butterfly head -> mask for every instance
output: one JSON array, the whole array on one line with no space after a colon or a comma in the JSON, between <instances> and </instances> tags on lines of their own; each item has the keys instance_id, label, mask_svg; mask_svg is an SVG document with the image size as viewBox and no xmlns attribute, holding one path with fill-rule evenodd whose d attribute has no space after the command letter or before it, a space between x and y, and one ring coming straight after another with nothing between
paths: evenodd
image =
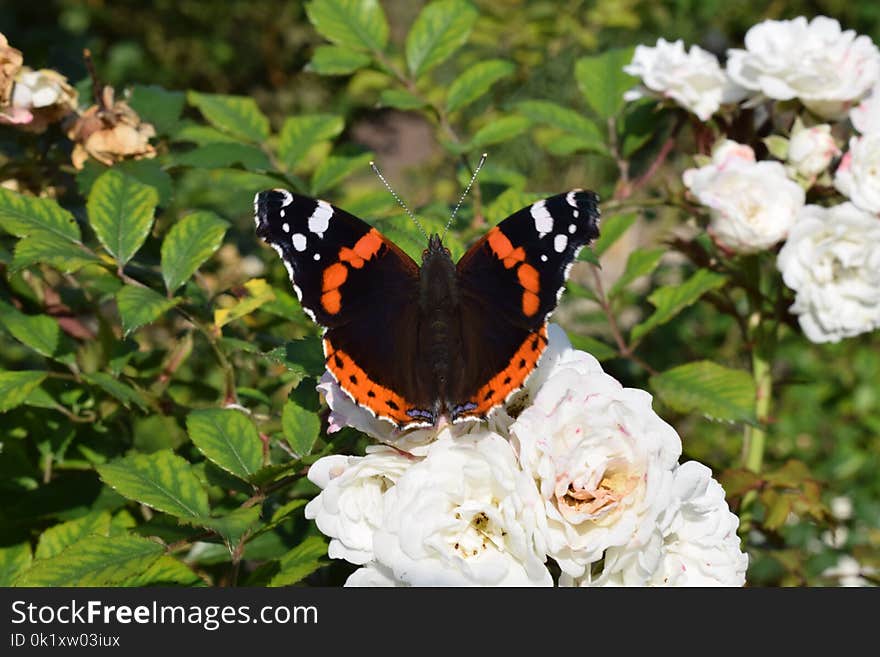
<instances>
[{"instance_id":1,"label":"butterfly head","mask_svg":"<svg viewBox=\"0 0 880 657\"><path fill-rule=\"evenodd\" d=\"M422 253L422 259L423 263L427 262L428 260L438 256L444 257L446 259L451 258L451 253L449 249L443 246L441 238L437 233L430 235L428 242L428 246Z\"/></svg>"}]
</instances>

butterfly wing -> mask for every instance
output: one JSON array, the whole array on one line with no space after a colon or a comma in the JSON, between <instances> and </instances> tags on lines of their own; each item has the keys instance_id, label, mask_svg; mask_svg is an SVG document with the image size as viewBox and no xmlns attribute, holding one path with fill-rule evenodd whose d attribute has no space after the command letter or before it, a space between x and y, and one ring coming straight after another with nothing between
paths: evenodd
<instances>
[{"instance_id":1,"label":"butterfly wing","mask_svg":"<svg viewBox=\"0 0 880 657\"><path fill-rule=\"evenodd\" d=\"M557 306L571 267L580 249L599 236L598 196L590 191L574 190L535 203L515 213L493 228L466 252L457 265L460 292L462 353L458 362L460 374L453 388L453 420L481 419L522 386L537 364L547 344L546 330L547 318Z\"/></svg>"},{"instance_id":2,"label":"butterfly wing","mask_svg":"<svg viewBox=\"0 0 880 657\"><path fill-rule=\"evenodd\" d=\"M323 343L327 367L350 398L376 415L390 420L400 426L419 425L416 412L430 407L429 393L421 388L415 372L416 334L412 327L417 324L419 267L411 258L374 228L356 217L325 202L279 189L259 192L255 198L256 233L278 252L287 269L295 291L305 311L320 325L326 327Z\"/></svg>"}]
</instances>

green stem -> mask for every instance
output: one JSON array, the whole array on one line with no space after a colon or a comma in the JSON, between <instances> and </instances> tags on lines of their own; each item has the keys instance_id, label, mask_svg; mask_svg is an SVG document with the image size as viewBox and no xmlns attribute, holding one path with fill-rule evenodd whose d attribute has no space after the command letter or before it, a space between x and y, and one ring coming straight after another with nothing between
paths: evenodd
<instances>
[{"instance_id":1,"label":"green stem","mask_svg":"<svg viewBox=\"0 0 880 657\"><path fill-rule=\"evenodd\" d=\"M753 351L752 358L752 373L756 388L755 410L757 419L762 427L746 426L744 437L743 462L744 467L752 472L759 473L762 468L764 452L766 441L766 431L762 428L768 418L772 397L772 382L770 361L761 353L761 349L756 347Z\"/></svg>"}]
</instances>

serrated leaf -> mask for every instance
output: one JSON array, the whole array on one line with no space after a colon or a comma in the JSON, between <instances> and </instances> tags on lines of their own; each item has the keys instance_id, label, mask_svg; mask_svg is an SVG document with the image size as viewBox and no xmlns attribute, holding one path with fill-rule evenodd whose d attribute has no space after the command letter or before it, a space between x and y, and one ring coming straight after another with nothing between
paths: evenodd
<instances>
[{"instance_id":1,"label":"serrated leaf","mask_svg":"<svg viewBox=\"0 0 880 657\"><path fill-rule=\"evenodd\" d=\"M263 305L274 299L274 292L264 279L251 279L244 284L247 295L240 298L231 306L216 309L214 313L214 323L218 328L251 313Z\"/></svg>"},{"instance_id":2,"label":"serrated leaf","mask_svg":"<svg viewBox=\"0 0 880 657\"><path fill-rule=\"evenodd\" d=\"M161 249L161 266L162 274L167 290L172 293L189 279L202 264L211 257L221 245L229 224L210 211L197 211L186 216L172 226L163 241Z\"/></svg>"},{"instance_id":3,"label":"serrated leaf","mask_svg":"<svg viewBox=\"0 0 880 657\"><path fill-rule=\"evenodd\" d=\"M159 199L157 190L151 186L145 185L132 178L111 169L100 175L93 185L89 194L87 205L89 221L99 240L120 265L127 263L143 244L153 224L155 209Z\"/></svg>"},{"instance_id":4,"label":"serrated leaf","mask_svg":"<svg viewBox=\"0 0 880 657\"><path fill-rule=\"evenodd\" d=\"M368 152L357 156L330 156L319 165L313 174L310 184L311 194L317 195L333 187L345 178L358 171L366 169L373 158L373 154Z\"/></svg>"},{"instance_id":5,"label":"serrated leaf","mask_svg":"<svg viewBox=\"0 0 880 657\"><path fill-rule=\"evenodd\" d=\"M406 58L409 71L415 77L422 75L448 58L466 42L479 14L469 3L462 0L436 0L423 7L408 33L405 46Z\"/></svg>"},{"instance_id":6,"label":"serrated leaf","mask_svg":"<svg viewBox=\"0 0 880 657\"><path fill-rule=\"evenodd\" d=\"M247 169L256 170L266 170L272 168L268 156L261 150L255 146L236 142L228 143L210 143L176 156L173 162L177 165L199 168L225 168L234 166L239 164Z\"/></svg>"},{"instance_id":7,"label":"serrated leaf","mask_svg":"<svg viewBox=\"0 0 880 657\"><path fill-rule=\"evenodd\" d=\"M568 336L574 348L588 353L594 356L597 360L603 361L618 357L617 350L603 342L589 336L585 336L572 333Z\"/></svg>"},{"instance_id":8,"label":"serrated leaf","mask_svg":"<svg viewBox=\"0 0 880 657\"><path fill-rule=\"evenodd\" d=\"M625 103L622 95L638 81L623 71L623 67L631 62L634 48L610 49L598 55L583 57L576 62L575 75L579 89L587 102L604 121L616 115L622 110Z\"/></svg>"},{"instance_id":9,"label":"serrated leaf","mask_svg":"<svg viewBox=\"0 0 880 657\"><path fill-rule=\"evenodd\" d=\"M594 123L575 111L552 102L543 100L526 100L516 104L517 111L534 122L547 124L571 134L578 138L578 147L587 150L596 150L603 153L606 149L603 135Z\"/></svg>"},{"instance_id":10,"label":"serrated leaf","mask_svg":"<svg viewBox=\"0 0 880 657\"><path fill-rule=\"evenodd\" d=\"M38 232L47 232L67 241L78 242L81 236L79 228L72 214L60 206L52 199L29 197L7 189L0 187L0 228L17 237L23 237Z\"/></svg>"},{"instance_id":11,"label":"serrated leaf","mask_svg":"<svg viewBox=\"0 0 880 657\"><path fill-rule=\"evenodd\" d=\"M159 134L169 134L177 125L185 103L185 94L178 91L170 91L156 85L135 85L132 89L129 105L138 113L141 119L154 125Z\"/></svg>"},{"instance_id":12,"label":"serrated leaf","mask_svg":"<svg viewBox=\"0 0 880 657\"><path fill-rule=\"evenodd\" d=\"M721 287L726 281L726 276L704 269L700 269L692 276L681 284L665 286L657 289L647 298L655 306L655 310L649 318L632 329L631 336L631 341L637 341L653 329L669 321L684 309L697 301L702 295L711 290Z\"/></svg>"},{"instance_id":13,"label":"serrated leaf","mask_svg":"<svg viewBox=\"0 0 880 657\"><path fill-rule=\"evenodd\" d=\"M310 454L320 430L320 421L317 415L313 412L303 408L289 399L283 407L282 418L282 426L284 435L296 455L300 458Z\"/></svg>"},{"instance_id":14,"label":"serrated leaf","mask_svg":"<svg viewBox=\"0 0 880 657\"><path fill-rule=\"evenodd\" d=\"M288 118L285 122L279 136L278 151L280 159L291 169L296 168L309 150L317 143L332 139L339 135L344 128L344 119L340 116L329 114L307 114Z\"/></svg>"},{"instance_id":15,"label":"serrated leaf","mask_svg":"<svg viewBox=\"0 0 880 657\"><path fill-rule=\"evenodd\" d=\"M609 290L608 296L613 297L617 295L636 279L651 274L658 265L662 257L666 252L666 248L658 248L656 249L637 249L631 252L628 258L624 271Z\"/></svg>"},{"instance_id":16,"label":"serrated leaf","mask_svg":"<svg viewBox=\"0 0 880 657\"><path fill-rule=\"evenodd\" d=\"M164 548L160 543L137 536L124 534L111 537L96 536L84 539L68 547L53 557L35 560L30 568L15 582L15 586L109 586L145 570L163 554Z\"/></svg>"},{"instance_id":17,"label":"serrated leaf","mask_svg":"<svg viewBox=\"0 0 880 657\"><path fill-rule=\"evenodd\" d=\"M507 141L521 134L529 127L530 123L529 119L523 116L512 115L502 117L494 120L481 128L477 131L466 148L468 150L478 149L490 145L502 142Z\"/></svg>"},{"instance_id":18,"label":"serrated leaf","mask_svg":"<svg viewBox=\"0 0 880 657\"><path fill-rule=\"evenodd\" d=\"M0 414L23 404L29 396L42 382L46 377L46 373L38 371L0 371Z\"/></svg>"},{"instance_id":19,"label":"serrated leaf","mask_svg":"<svg viewBox=\"0 0 880 657\"><path fill-rule=\"evenodd\" d=\"M123 404L127 409L133 403L142 410L146 411L148 407L147 401L139 391L108 374L103 372L95 372L90 374L84 374L83 378L86 382L99 387Z\"/></svg>"},{"instance_id":20,"label":"serrated leaf","mask_svg":"<svg viewBox=\"0 0 880 657\"><path fill-rule=\"evenodd\" d=\"M192 441L207 458L220 467L240 478L246 480L263 466L262 444L257 431L252 422L242 412L232 409L205 409L191 412L187 418L187 430Z\"/></svg>"},{"instance_id":21,"label":"serrated leaf","mask_svg":"<svg viewBox=\"0 0 880 657\"><path fill-rule=\"evenodd\" d=\"M316 536L309 536L304 541L284 555L279 561L279 570L271 580L268 586L287 586L297 583L324 565L323 559L327 553L327 546L323 538Z\"/></svg>"},{"instance_id":22,"label":"serrated leaf","mask_svg":"<svg viewBox=\"0 0 880 657\"><path fill-rule=\"evenodd\" d=\"M124 333L127 336L133 331L156 320L169 309L178 304L181 299L168 299L149 288L128 285L124 285L115 295Z\"/></svg>"},{"instance_id":23,"label":"serrated leaf","mask_svg":"<svg viewBox=\"0 0 880 657\"><path fill-rule=\"evenodd\" d=\"M680 412L697 412L712 420L755 422L755 387L752 377L748 372L727 368L710 361L699 361L679 366L651 377L650 386L666 404Z\"/></svg>"},{"instance_id":24,"label":"serrated leaf","mask_svg":"<svg viewBox=\"0 0 880 657\"><path fill-rule=\"evenodd\" d=\"M32 556L29 542L25 542L0 548L0 587L8 587L12 586L16 579L29 568L32 562Z\"/></svg>"},{"instance_id":25,"label":"serrated leaf","mask_svg":"<svg viewBox=\"0 0 880 657\"><path fill-rule=\"evenodd\" d=\"M255 525L259 522L261 510L259 505L236 509L220 517L204 519L200 521L202 525L219 533L230 550L234 550L243 536L254 529Z\"/></svg>"},{"instance_id":26,"label":"serrated leaf","mask_svg":"<svg viewBox=\"0 0 880 657\"><path fill-rule=\"evenodd\" d=\"M305 338L298 340L290 341L283 345L263 354L264 357L283 365L290 371L297 372L304 376L318 377L325 371L325 362L320 340L316 338Z\"/></svg>"},{"instance_id":27,"label":"serrated leaf","mask_svg":"<svg viewBox=\"0 0 880 657\"><path fill-rule=\"evenodd\" d=\"M170 450L163 450L148 454L135 454L96 467L102 480L123 496L185 520L192 521L209 516L208 497L190 463Z\"/></svg>"},{"instance_id":28,"label":"serrated leaf","mask_svg":"<svg viewBox=\"0 0 880 657\"><path fill-rule=\"evenodd\" d=\"M65 274L76 271L87 265L99 263L99 259L82 248L76 243L52 233L41 231L37 231L19 240L15 246L14 255L11 265L11 271L17 271L36 264L49 264Z\"/></svg>"},{"instance_id":29,"label":"serrated leaf","mask_svg":"<svg viewBox=\"0 0 880 657\"><path fill-rule=\"evenodd\" d=\"M635 222L638 217L638 213L628 213L615 215L602 219L600 236L593 245L593 250L597 256L601 257Z\"/></svg>"},{"instance_id":30,"label":"serrated leaf","mask_svg":"<svg viewBox=\"0 0 880 657\"><path fill-rule=\"evenodd\" d=\"M0 300L0 324L15 338L33 350L42 355L50 358L56 353L61 336L61 331L57 321L48 315L28 315L21 312L12 306Z\"/></svg>"},{"instance_id":31,"label":"serrated leaf","mask_svg":"<svg viewBox=\"0 0 880 657\"><path fill-rule=\"evenodd\" d=\"M372 60L368 55L340 46L323 45L317 47L307 68L309 70L320 75L348 75L368 65Z\"/></svg>"},{"instance_id":32,"label":"serrated leaf","mask_svg":"<svg viewBox=\"0 0 880 657\"><path fill-rule=\"evenodd\" d=\"M500 80L513 74L515 67L511 62L498 59L494 59L475 64L453 81L448 90L446 101L446 108L449 113L460 109L475 101L488 92L494 84Z\"/></svg>"},{"instance_id":33,"label":"serrated leaf","mask_svg":"<svg viewBox=\"0 0 880 657\"><path fill-rule=\"evenodd\" d=\"M419 97L412 94L407 91L398 89L383 89L380 94L380 105L406 111L420 108L426 106L426 101Z\"/></svg>"},{"instance_id":34,"label":"serrated leaf","mask_svg":"<svg viewBox=\"0 0 880 657\"><path fill-rule=\"evenodd\" d=\"M111 523L111 515L109 511L94 511L82 517L55 525L45 530L40 536L35 553L36 559L43 559L52 557L60 553L67 547L91 535L105 536L109 535Z\"/></svg>"},{"instance_id":35,"label":"serrated leaf","mask_svg":"<svg viewBox=\"0 0 880 657\"><path fill-rule=\"evenodd\" d=\"M333 43L357 50L382 51L387 46L389 29L385 14L377 0L313 0L306 4L306 12L310 21L318 32Z\"/></svg>"},{"instance_id":36,"label":"serrated leaf","mask_svg":"<svg viewBox=\"0 0 880 657\"><path fill-rule=\"evenodd\" d=\"M198 108L207 120L215 127L229 134L241 139L253 142L261 142L267 139L270 133L268 118L261 112L253 98L241 96L214 94L205 94L192 91L187 91L187 100L189 104Z\"/></svg>"},{"instance_id":37,"label":"serrated leaf","mask_svg":"<svg viewBox=\"0 0 880 657\"><path fill-rule=\"evenodd\" d=\"M174 585L183 586L204 586L204 581L185 564L169 555L162 555L143 571L136 574L117 583L117 586L133 587L164 586Z\"/></svg>"}]
</instances>

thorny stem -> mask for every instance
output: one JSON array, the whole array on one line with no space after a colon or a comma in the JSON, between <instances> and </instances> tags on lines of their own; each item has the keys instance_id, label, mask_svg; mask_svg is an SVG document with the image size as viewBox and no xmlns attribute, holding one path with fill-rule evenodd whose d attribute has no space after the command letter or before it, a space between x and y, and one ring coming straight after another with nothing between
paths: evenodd
<instances>
[{"instance_id":1,"label":"thorny stem","mask_svg":"<svg viewBox=\"0 0 880 657\"><path fill-rule=\"evenodd\" d=\"M83 50L83 55L84 61L92 82L92 87L94 99L99 108L103 109L107 109L104 103L103 90L103 86L98 77L91 54L90 49L87 48Z\"/></svg>"}]
</instances>

